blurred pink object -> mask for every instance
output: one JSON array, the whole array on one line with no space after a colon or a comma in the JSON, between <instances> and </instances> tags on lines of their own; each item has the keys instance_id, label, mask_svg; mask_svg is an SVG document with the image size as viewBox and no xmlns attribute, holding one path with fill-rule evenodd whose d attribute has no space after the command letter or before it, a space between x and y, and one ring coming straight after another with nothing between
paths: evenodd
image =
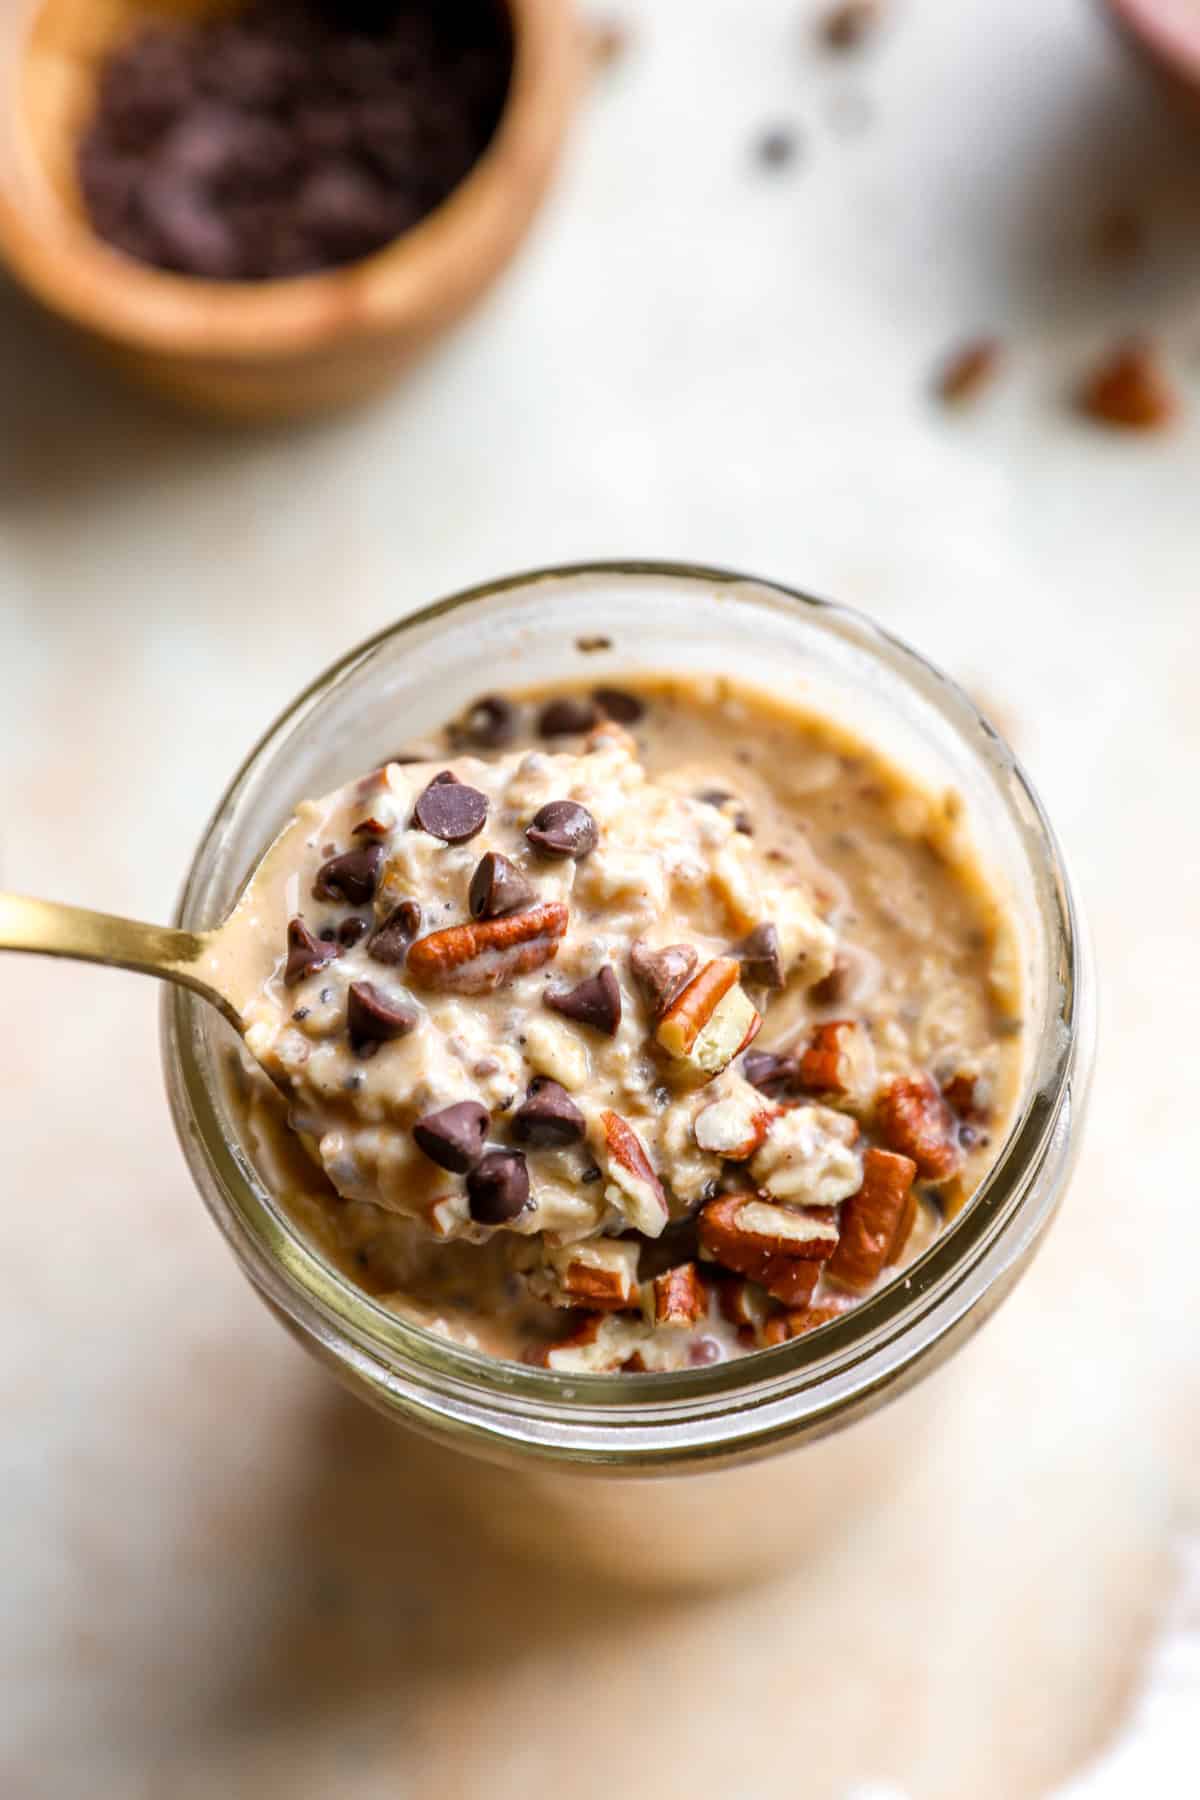
<instances>
[{"instance_id":1,"label":"blurred pink object","mask_svg":"<svg viewBox=\"0 0 1200 1800\"><path fill-rule=\"evenodd\" d=\"M1192 103L1200 99L1200 4L1195 0L1104 0L1108 10L1122 32L1157 73L1166 77L1172 89Z\"/></svg>"}]
</instances>

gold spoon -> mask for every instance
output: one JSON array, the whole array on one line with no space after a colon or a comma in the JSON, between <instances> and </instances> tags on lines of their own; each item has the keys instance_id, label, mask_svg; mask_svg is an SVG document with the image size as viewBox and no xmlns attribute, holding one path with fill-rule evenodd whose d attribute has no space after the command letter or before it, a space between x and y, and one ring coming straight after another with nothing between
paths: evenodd
<instances>
[{"instance_id":1,"label":"gold spoon","mask_svg":"<svg viewBox=\"0 0 1200 1800\"><path fill-rule=\"evenodd\" d=\"M197 933L145 923L33 897L0 893L0 949L74 959L137 971L184 986L215 1006L240 1034L244 1034L243 1002L219 982L228 979L228 963L222 953L230 918L211 932Z\"/></svg>"}]
</instances>

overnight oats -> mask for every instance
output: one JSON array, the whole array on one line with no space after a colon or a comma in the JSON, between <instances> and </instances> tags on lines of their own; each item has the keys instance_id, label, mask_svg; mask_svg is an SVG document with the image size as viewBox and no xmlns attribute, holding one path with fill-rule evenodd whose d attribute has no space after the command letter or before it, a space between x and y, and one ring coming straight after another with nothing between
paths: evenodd
<instances>
[{"instance_id":1,"label":"overnight oats","mask_svg":"<svg viewBox=\"0 0 1200 1800\"><path fill-rule=\"evenodd\" d=\"M397 744L393 759L298 807L243 896L230 937L244 994L245 1050L236 1053L236 1100L256 1162L281 1206L323 1258L389 1312L469 1349L566 1374L678 1371L745 1357L835 1322L904 1272L968 1205L1008 1135L1022 1082L1022 968L1010 917L976 865L954 786L928 792L843 727L733 678L641 673L616 685L577 684L486 695L437 732Z\"/></svg>"}]
</instances>

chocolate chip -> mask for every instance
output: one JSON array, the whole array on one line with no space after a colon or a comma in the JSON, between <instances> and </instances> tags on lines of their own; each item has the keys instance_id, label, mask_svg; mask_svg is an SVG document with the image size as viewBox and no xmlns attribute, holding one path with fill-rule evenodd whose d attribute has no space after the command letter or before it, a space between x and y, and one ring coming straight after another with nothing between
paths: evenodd
<instances>
[{"instance_id":1,"label":"chocolate chip","mask_svg":"<svg viewBox=\"0 0 1200 1800\"><path fill-rule=\"evenodd\" d=\"M362 981L351 984L348 991L347 1023L351 1046L362 1056L372 1055L381 1044L406 1035L412 1031L418 1022L417 1012L403 1001L394 1001L371 982Z\"/></svg>"},{"instance_id":2,"label":"chocolate chip","mask_svg":"<svg viewBox=\"0 0 1200 1800\"><path fill-rule=\"evenodd\" d=\"M583 696L562 696L545 704L538 718L538 732L548 738L587 733L599 722L599 711L593 700Z\"/></svg>"},{"instance_id":3,"label":"chocolate chip","mask_svg":"<svg viewBox=\"0 0 1200 1800\"><path fill-rule=\"evenodd\" d=\"M491 919L528 908L534 901L535 891L518 868L508 858L496 853L486 853L477 866L470 882L468 899L470 914L477 919Z\"/></svg>"},{"instance_id":4,"label":"chocolate chip","mask_svg":"<svg viewBox=\"0 0 1200 1800\"><path fill-rule=\"evenodd\" d=\"M607 719L624 726L636 724L644 717L646 708L642 699L627 691L609 687L598 687L592 690L593 699Z\"/></svg>"},{"instance_id":5,"label":"chocolate chip","mask_svg":"<svg viewBox=\"0 0 1200 1800\"><path fill-rule=\"evenodd\" d=\"M562 1085L546 1077L537 1077L529 1084L526 1099L513 1116L511 1127L513 1136L520 1144L540 1148L558 1148L581 1141L585 1132L585 1119Z\"/></svg>"},{"instance_id":6,"label":"chocolate chip","mask_svg":"<svg viewBox=\"0 0 1200 1800\"><path fill-rule=\"evenodd\" d=\"M488 799L482 792L460 782L449 770L433 779L417 800L414 811L414 823L429 834L445 842L455 844L467 841L482 829L488 815Z\"/></svg>"},{"instance_id":7,"label":"chocolate chip","mask_svg":"<svg viewBox=\"0 0 1200 1800\"><path fill-rule=\"evenodd\" d=\"M586 635L577 638L575 642L576 649L583 654L591 654L601 652L612 648L612 639L602 635Z\"/></svg>"},{"instance_id":8,"label":"chocolate chip","mask_svg":"<svg viewBox=\"0 0 1200 1800\"><path fill-rule=\"evenodd\" d=\"M615 1035L621 1021L622 1007L621 990L612 966L606 965L595 974L568 991L546 992L543 997L546 1006L573 1021L590 1026L609 1036Z\"/></svg>"},{"instance_id":9,"label":"chocolate chip","mask_svg":"<svg viewBox=\"0 0 1200 1800\"><path fill-rule=\"evenodd\" d=\"M339 955L337 946L314 937L299 917L294 917L287 926L287 959L283 978L286 986L294 986Z\"/></svg>"},{"instance_id":10,"label":"chocolate chip","mask_svg":"<svg viewBox=\"0 0 1200 1800\"><path fill-rule=\"evenodd\" d=\"M811 986L809 990L809 997L813 1004L819 1006L831 1006L840 1004L847 994L850 984L851 966L848 958L839 952L829 973Z\"/></svg>"},{"instance_id":11,"label":"chocolate chip","mask_svg":"<svg viewBox=\"0 0 1200 1800\"><path fill-rule=\"evenodd\" d=\"M795 1058L789 1055L760 1051L749 1051L743 1058L742 1073L749 1084L765 1094L776 1096L787 1092L795 1085L798 1075L798 1066Z\"/></svg>"},{"instance_id":12,"label":"chocolate chip","mask_svg":"<svg viewBox=\"0 0 1200 1800\"><path fill-rule=\"evenodd\" d=\"M421 923L421 908L415 900L407 899L400 902L374 931L367 945L367 957L384 965L400 966L405 960L409 946L418 934Z\"/></svg>"},{"instance_id":13,"label":"chocolate chip","mask_svg":"<svg viewBox=\"0 0 1200 1800\"><path fill-rule=\"evenodd\" d=\"M582 1170L579 1178L581 1182L587 1186L603 1179L603 1173L599 1166L593 1162Z\"/></svg>"},{"instance_id":14,"label":"chocolate chip","mask_svg":"<svg viewBox=\"0 0 1200 1800\"><path fill-rule=\"evenodd\" d=\"M344 920L337 928L337 943L344 948L352 948L370 931L370 922L360 916L355 915Z\"/></svg>"},{"instance_id":15,"label":"chocolate chip","mask_svg":"<svg viewBox=\"0 0 1200 1800\"><path fill-rule=\"evenodd\" d=\"M639 940L630 949L630 963L633 973L643 990L656 1017L662 1014L681 991L694 973L699 961L698 953L694 947L685 943L670 945L656 951Z\"/></svg>"},{"instance_id":16,"label":"chocolate chip","mask_svg":"<svg viewBox=\"0 0 1200 1800\"><path fill-rule=\"evenodd\" d=\"M560 800L547 803L537 812L525 833L527 841L545 854L556 857L580 859L588 855L595 847L598 840L598 830L594 818L586 808L574 801Z\"/></svg>"},{"instance_id":17,"label":"chocolate chip","mask_svg":"<svg viewBox=\"0 0 1200 1800\"><path fill-rule=\"evenodd\" d=\"M525 1156L519 1151L496 1149L486 1152L479 1163L467 1176L467 1191L470 1213L475 1222L487 1225L500 1225L510 1222L522 1213L529 1203L530 1187Z\"/></svg>"},{"instance_id":18,"label":"chocolate chip","mask_svg":"<svg viewBox=\"0 0 1200 1800\"><path fill-rule=\"evenodd\" d=\"M474 702L464 715L454 734L464 742L479 748L498 749L510 744L516 735L519 714L513 703L503 696L493 694L484 696Z\"/></svg>"},{"instance_id":19,"label":"chocolate chip","mask_svg":"<svg viewBox=\"0 0 1200 1800\"><path fill-rule=\"evenodd\" d=\"M711 789L700 792L696 797L703 802L722 811L727 803L738 798L728 790ZM753 835L753 823L745 809L739 805L733 817L735 829L745 835Z\"/></svg>"},{"instance_id":20,"label":"chocolate chip","mask_svg":"<svg viewBox=\"0 0 1200 1800\"><path fill-rule=\"evenodd\" d=\"M426 1115L414 1124L412 1134L417 1145L430 1160L451 1173L465 1174L479 1162L484 1150L490 1115L482 1105L474 1101L463 1101Z\"/></svg>"},{"instance_id":21,"label":"chocolate chip","mask_svg":"<svg viewBox=\"0 0 1200 1800\"><path fill-rule=\"evenodd\" d=\"M776 990L785 986L782 958L777 929L773 923L764 921L732 946L730 953L741 962L744 978L752 984Z\"/></svg>"},{"instance_id":22,"label":"chocolate chip","mask_svg":"<svg viewBox=\"0 0 1200 1800\"><path fill-rule=\"evenodd\" d=\"M379 844L371 845L335 856L321 866L317 874L313 891L315 897L324 900L341 900L352 906L366 905L373 899L383 861L383 850Z\"/></svg>"},{"instance_id":23,"label":"chocolate chip","mask_svg":"<svg viewBox=\"0 0 1200 1800\"><path fill-rule=\"evenodd\" d=\"M506 9L490 4L458 4L451 24L442 8L365 1L339 6L328 0L256 0L229 17L229 7L163 27L149 22L117 47L99 71L97 104L77 152L80 187L95 228L127 253L193 274L247 279L309 272L377 250L444 200L484 150L501 115L511 70L513 37Z\"/></svg>"}]
</instances>

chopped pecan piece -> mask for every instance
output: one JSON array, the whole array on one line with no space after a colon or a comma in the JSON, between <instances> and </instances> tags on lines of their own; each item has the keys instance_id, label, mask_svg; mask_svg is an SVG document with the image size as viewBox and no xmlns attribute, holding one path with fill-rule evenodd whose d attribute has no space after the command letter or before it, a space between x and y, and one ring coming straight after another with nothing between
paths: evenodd
<instances>
[{"instance_id":1,"label":"chopped pecan piece","mask_svg":"<svg viewBox=\"0 0 1200 1800\"><path fill-rule=\"evenodd\" d=\"M565 1373L607 1373L623 1368L637 1355L649 1333L645 1323L615 1314L594 1313L584 1319L578 1329L565 1338L546 1347L541 1360L548 1369Z\"/></svg>"},{"instance_id":2,"label":"chopped pecan piece","mask_svg":"<svg viewBox=\"0 0 1200 1800\"><path fill-rule=\"evenodd\" d=\"M1178 410L1178 400L1154 346L1144 341L1132 340L1119 346L1094 370L1081 387L1079 395L1079 408L1099 423L1127 430L1158 430L1169 424Z\"/></svg>"},{"instance_id":3,"label":"chopped pecan piece","mask_svg":"<svg viewBox=\"0 0 1200 1800\"><path fill-rule=\"evenodd\" d=\"M751 1174L771 1199L823 1207L834 1207L861 1186L861 1156L857 1148L858 1127L854 1120L827 1107L811 1104L789 1107L771 1121L763 1143L752 1159Z\"/></svg>"},{"instance_id":4,"label":"chopped pecan piece","mask_svg":"<svg viewBox=\"0 0 1200 1800\"><path fill-rule=\"evenodd\" d=\"M634 1228L651 1237L660 1236L668 1221L668 1209L664 1190L635 1131L615 1112L605 1111L600 1116L604 1152L610 1181L608 1197Z\"/></svg>"},{"instance_id":5,"label":"chopped pecan piece","mask_svg":"<svg viewBox=\"0 0 1200 1800\"><path fill-rule=\"evenodd\" d=\"M950 405L960 405L973 399L993 380L999 369L1002 358L1001 346L996 338L979 338L962 345L945 360L938 372L936 383L937 392L942 401Z\"/></svg>"},{"instance_id":6,"label":"chopped pecan piece","mask_svg":"<svg viewBox=\"0 0 1200 1800\"><path fill-rule=\"evenodd\" d=\"M859 1292L870 1287L881 1273L902 1229L917 1170L915 1162L907 1156L871 1147L863 1155L863 1183L858 1192L847 1199L841 1208L841 1238L825 1272L843 1286Z\"/></svg>"},{"instance_id":7,"label":"chopped pecan piece","mask_svg":"<svg viewBox=\"0 0 1200 1800\"><path fill-rule=\"evenodd\" d=\"M745 1276L789 1306L806 1305L819 1277L821 1261L831 1255L838 1243L838 1228L831 1214L806 1213L735 1195L710 1202L700 1214L700 1240L704 1249L723 1266Z\"/></svg>"},{"instance_id":8,"label":"chopped pecan piece","mask_svg":"<svg viewBox=\"0 0 1200 1800\"><path fill-rule=\"evenodd\" d=\"M639 1247L637 1242L597 1239L578 1243L547 1253L547 1261L553 1277L553 1285L548 1296L555 1304L599 1311L622 1311L637 1307L639 1296L637 1273Z\"/></svg>"},{"instance_id":9,"label":"chopped pecan piece","mask_svg":"<svg viewBox=\"0 0 1200 1800\"><path fill-rule=\"evenodd\" d=\"M762 1341L765 1347L789 1341L841 1316L848 1310L846 1305L834 1302L807 1306L797 1309L791 1309L775 1315L768 1321L763 1330Z\"/></svg>"},{"instance_id":10,"label":"chopped pecan piece","mask_svg":"<svg viewBox=\"0 0 1200 1800\"><path fill-rule=\"evenodd\" d=\"M545 902L522 913L448 927L417 940L408 951L407 977L420 986L472 995L490 992L517 976L537 968L553 959L568 923L567 907L559 902Z\"/></svg>"},{"instance_id":11,"label":"chopped pecan piece","mask_svg":"<svg viewBox=\"0 0 1200 1800\"><path fill-rule=\"evenodd\" d=\"M742 1331L758 1334L764 1327L770 1310L769 1297L763 1287L744 1277L732 1276L721 1281L717 1293L719 1307L723 1316Z\"/></svg>"},{"instance_id":12,"label":"chopped pecan piece","mask_svg":"<svg viewBox=\"0 0 1200 1800\"><path fill-rule=\"evenodd\" d=\"M985 1083L978 1073L967 1071L960 1071L942 1085L943 1097L960 1119L974 1124L987 1122L989 1111L985 1095Z\"/></svg>"},{"instance_id":13,"label":"chopped pecan piece","mask_svg":"<svg viewBox=\"0 0 1200 1800\"><path fill-rule=\"evenodd\" d=\"M696 1264L690 1261L656 1277L653 1284L654 1318L655 1325L671 1325L689 1327L698 1322L707 1313L707 1293L703 1279Z\"/></svg>"},{"instance_id":14,"label":"chopped pecan piece","mask_svg":"<svg viewBox=\"0 0 1200 1800\"><path fill-rule=\"evenodd\" d=\"M952 1112L932 1079L927 1076L896 1079L881 1092L876 1101L876 1122L879 1133L889 1148L913 1159L921 1176L932 1181L943 1180L955 1172L961 1160Z\"/></svg>"},{"instance_id":15,"label":"chopped pecan piece","mask_svg":"<svg viewBox=\"0 0 1200 1800\"><path fill-rule=\"evenodd\" d=\"M866 1095L874 1085L874 1052L869 1038L863 1027L854 1020L840 1019L819 1024L798 1060L798 1084L804 1091L837 1095Z\"/></svg>"},{"instance_id":16,"label":"chopped pecan piece","mask_svg":"<svg viewBox=\"0 0 1200 1800\"><path fill-rule=\"evenodd\" d=\"M881 0L839 0L825 14L820 23L821 34L828 45L835 50L847 50L857 48L878 28L882 14Z\"/></svg>"},{"instance_id":17,"label":"chopped pecan piece","mask_svg":"<svg viewBox=\"0 0 1200 1800\"><path fill-rule=\"evenodd\" d=\"M707 964L672 1002L657 1026L656 1041L675 1059L706 1080L717 1074L752 1041L763 1021L739 984L740 964L732 958L717 958Z\"/></svg>"},{"instance_id":18,"label":"chopped pecan piece","mask_svg":"<svg viewBox=\"0 0 1200 1800\"><path fill-rule=\"evenodd\" d=\"M915 1187L910 1189L903 1206L893 1239L885 1260L885 1267L891 1267L898 1263L903 1255L917 1219L919 1204Z\"/></svg>"},{"instance_id":19,"label":"chopped pecan piece","mask_svg":"<svg viewBox=\"0 0 1200 1800\"><path fill-rule=\"evenodd\" d=\"M770 1123L777 1117L779 1109L769 1103L751 1087L745 1086L739 1092L709 1104L698 1113L693 1129L698 1148L732 1161L747 1161L762 1144Z\"/></svg>"}]
</instances>

